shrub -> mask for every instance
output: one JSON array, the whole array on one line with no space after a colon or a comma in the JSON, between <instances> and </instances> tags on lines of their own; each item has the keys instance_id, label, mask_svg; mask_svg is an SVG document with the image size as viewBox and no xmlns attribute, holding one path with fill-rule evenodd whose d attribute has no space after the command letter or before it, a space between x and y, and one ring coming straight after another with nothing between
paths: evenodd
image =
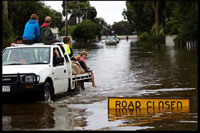
<instances>
[{"instance_id":1,"label":"shrub","mask_svg":"<svg viewBox=\"0 0 200 133\"><path fill-rule=\"evenodd\" d=\"M14 42L16 36L13 31L13 28L10 22L6 16L5 15L4 13L2 16L3 22L2 26L3 28L3 32L2 30L3 36L2 34L3 48L4 48L8 46L10 46L11 43Z\"/></svg>"},{"instance_id":2,"label":"shrub","mask_svg":"<svg viewBox=\"0 0 200 133\"><path fill-rule=\"evenodd\" d=\"M143 33L139 35L139 40L142 41L147 41L150 37L148 33L146 32Z\"/></svg>"},{"instance_id":3,"label":"shrub","mask_svg":"<svg viewBox=\"0 0 200 133\"><path fill-rule=\"evenodd\" d=\"M95 39L95 38L98 34L99 26L95 23L90 20L84 20L84 21L76 26L72 34L72 38L76 40L77 41L82 41L80 42L84 41L85 43L89 42L87 41L91 39Z\"/></svg>"},{"instance_id":4,"label":"shrub","mask_svg":"<svg viewBox=\"0 0 200 133\"><path fill-rule=\"evenodd\" d=\"M164 43L165 41L165 35L164 30L162 26L163 25L159 26L159 30L158 37L157 39L161 42ZM152 27L150 35L150 39L151 41L155 41L156 39L156 27L155 23Z\"/></svg>"},{"instance_id":5,"label":"shrub","mask_svg":"<svg viewBox=\"0 0 200 133\"><path fill-rule=\"evenodd\" d=\"M76 27L76 25L72 26L68 26L68 33L71 37L73 33L73 32ZM60 31L60 35L63 36L65 36L65 27L63 27Z\"/></svg>"}]
</instances>

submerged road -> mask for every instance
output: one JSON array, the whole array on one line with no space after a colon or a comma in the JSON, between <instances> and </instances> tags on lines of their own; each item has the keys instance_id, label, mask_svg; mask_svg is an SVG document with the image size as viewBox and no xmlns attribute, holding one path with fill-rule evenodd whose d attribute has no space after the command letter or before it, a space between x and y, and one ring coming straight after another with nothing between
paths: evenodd
<instances>
[{"instance_id":1,"label":"submerged road","mask_svg":"<svg viewBox=\"0 0 200 133\"><path fill-rule=\"evenodd\" d=\"M93 70L97 87L93 88L91 83L85 83L86 90L76 93L69 94L56 98L56 101L47 104L42 102L6 104L3 105L2 115L2 129L5 130L134 130L145 130L149 131L166 130L178 130L182 131L187 130L197 130L198 118L197 107L198 109L197 98L197 51L190 51L185 48L168 47L162 46L158 49L154 44L130 44L130 41L123 40L116 46L107 46L102 42L95 44L86 46L75 44L73 45L74 55L78 55L82 50L86 50L88 53L88 57L86 60L87 65ZM128 110L119 111L113 110L108 110L108 97L120 97L143 98L185 98L190 100L190 107L182 110L155 110L154 112L145 110L141 110L138 112L131 112ZM132 41L136 41L134 38Z\"/></svg>"}]
</instances>

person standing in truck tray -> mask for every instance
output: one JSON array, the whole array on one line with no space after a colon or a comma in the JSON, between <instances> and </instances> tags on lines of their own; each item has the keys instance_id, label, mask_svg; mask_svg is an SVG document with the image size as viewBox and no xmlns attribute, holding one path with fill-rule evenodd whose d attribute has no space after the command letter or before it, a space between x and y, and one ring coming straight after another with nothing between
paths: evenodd
<instances>
[{"instance_id":1,"label":"person standing in truck tray","mask_svg":"<svg viewBox=\"0 0 200 133\"><path fill-rule=\"evenodd\" d=\"M68 36L64 37L63 40L65 49L66 47L67 53L65 51L64 55L66 55L68 52L68 54L71 58L73 55L73 51L71 47L71 38Z\"/></svg>"},{"instance_id":2,"label":"person standing in truck tray","mask_svg":"<svg viewBox=\"0 0 200 133\"><path fill-rule=\"evenodd\" d=\"M26 23L24 30L23 37L22 36L23 40L23 44L28 44L39 43L40 41L40 30L38 22L39 20L38 21L39 17L35 14L32 14L29 21Z\"/></svg>"},{"instance_id":3,"label":"person standing in truck tray","mask_svg":"<svg viewBox=\"0 0 200 133\"><path fill-rule=\"evenodd\" d=\"M91 72L92 76L92 86L95 87L96 87L94 79L94 75L91 69L90 71L86 64L85 59L87 56L87 52L85 51L83 51L80 53L81 59L79 62L81 66L85 71L86 72Z\"/></svg>"}]
</instances>

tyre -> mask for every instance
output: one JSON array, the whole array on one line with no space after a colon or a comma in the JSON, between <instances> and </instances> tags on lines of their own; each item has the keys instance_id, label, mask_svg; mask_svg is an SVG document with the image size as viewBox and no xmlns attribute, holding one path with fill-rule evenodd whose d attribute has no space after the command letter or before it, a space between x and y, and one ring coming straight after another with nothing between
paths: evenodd
<instances>
[{"instance_id":1,"label":"tyre","mask_svg":"<svg viewBox=\"0 0 200 133\"><path fill-rule=\"evenodd\" d=\"M51 87L50 83L46 82L44 85L44 87L42 91L41 100L45 102L51 102L49 101L53 100L52 85Z\"/></svg>"}]
</instances>

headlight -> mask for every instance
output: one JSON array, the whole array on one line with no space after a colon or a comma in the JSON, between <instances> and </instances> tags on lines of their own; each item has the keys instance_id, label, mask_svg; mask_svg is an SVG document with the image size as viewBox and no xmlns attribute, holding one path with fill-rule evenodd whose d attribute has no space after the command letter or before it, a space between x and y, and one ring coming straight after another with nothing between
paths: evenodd
<instances>
[{"instance_id":1,"label":"headlight","mask_svg":"<svg viewBox=\"0 0 200 133\"><path fill-rule=\"evenodd\" d=\"M20 75L20 82L23 83L37 83L39 80L39 76L37 76L34 74L28 74L26 75Z\"/></svg>"}]
</instances>

